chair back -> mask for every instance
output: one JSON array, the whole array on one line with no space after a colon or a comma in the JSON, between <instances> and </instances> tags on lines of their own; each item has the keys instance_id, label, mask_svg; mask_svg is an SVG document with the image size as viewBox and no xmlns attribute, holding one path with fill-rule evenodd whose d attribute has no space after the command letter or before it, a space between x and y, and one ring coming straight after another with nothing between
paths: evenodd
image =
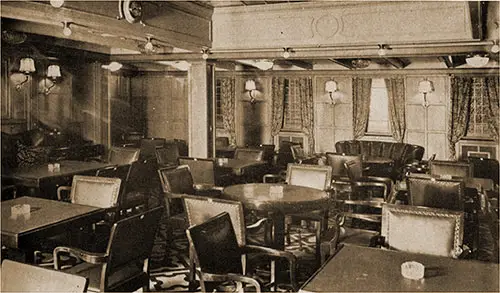
<instances>
[{"instance_id":1,"label":"chair back","mask_svg":"<svg viewBox=\"0 0 500 293\"><path fill-rule=\"evenodd\" d=\"M264 151L263 149L243 148L237 148L234 155L234 159L246 160L261 161L263 160Z\"/></svg>"},{"instance_id":2,"label":"chair back","mask_svg":"<svg viewBox=\"0 0 500 293\"><path fill-rule=\"evenodd\" d=\"M155 155L159 166L173 166L177 165L177 163L179 156L179 150L176 144L167 144L163 147L157 148L155 151Z\"/></svg>"},{"instance_id":3,"label":"chair back","mask_svg":"<svg viewBox=\"0 0 500 293\"><path fill-rule=\"evenodd\" d=\"M161 180L162 185L164 193L190 194L195 194L193 178L191 174L190 169L188 165L181 165L175 168L170 167L162 168L158 168L158 173Z\"/></svg>"},{"instance_id":4,"label":"chair back","mask_svg":"<svg viewBox=\"0 0 500 293\"><path fill-rule=\"evenodd\" d=\"M429 170L431 176L438 176L445 177L447 176L464 178L473 177L473 164L466 162L449 161L435 160L430 160L429 163Z\"/></svg>"},{"instance_id":5,"label":"chair back","mask_svg":"<svg viewBox=\"0 0 500 293\"><path fill-rule=\"evenodd\" d=\"M1 269L1 291L4 292L86 292L88 284L88 281L85 277L50 269L18 262L6 259L2 262Z\"/></svg>"},{"instance_id":6,"label":"chair back","mask_svg":"<svg viewBox=\"0 0 500 293\"><path fill-rule=\"evenodd\" d=\"M363 177L363 170L361 156L357 156L354 158L344 163L344 166L346 170L346 172L348 176L351 181L356 181Z\"/></svg>"},{"instance_id":7,"label":"chair back","mask_svg":"<svg viewBox=\"0 0 500 293\"><path fill-rule=\"evenodd\" d=\"M179 165L185 165L189 166L193 180L194 184L202 184L215 185L215 165L213 159L203 158L183 157L179 157Z\"/></svg>"},{"instance_id":8,"label":"chair back","mask_svg":"<svg viewBox=\"0 0 500 293\"><path fill-rule=\"evenodd\" d=\"M201 271L203 273L225 274L230 273L242 274L242 269L241 252L237 240L233 225L230 216L226 211L200 224L192 226L187 229L188 240L194 249L196 258Z\"/></svg>"},{"instance_id":9,"label":"chair back","mask_svg":"<svg viewBox=\"0 0 500 293\"><path fill-rule=\"evenodd\" d=\"M229 138L227 137L216 137L215 140L215 146L216 148L225 147L229 146Z\"/></svg>"},{"instance_id":10,"label":"chair back","mask_svg":"<svg viewBox=\"0 0 500 293\"><path fill-rule=\"evenodd\" d=\"M104 208L110 208L118 205L118 201L121 182L121 179L117 178L111 178L91 176L75 175L73 178L70 196L72 204L73 203Z\"/></svg>"},{"instance_id":11,"label":"chair back","mask_svg":"<svg viewBox=\"0 0 500 293\"><path fill-rule=\"evenodd\" d=\"M128 180L126 183L125 189L126 193L134 191L152 193L150 192L156 193L160 192L161 187L160 181L157 175L158 165L155 158L150 159L146 160L141 159L131 164L130 169Z\"/></svg>"},{"instance_id":12,"label":"chair back","mask_svg":"<svg viewBox=\"0 0 500 293\"><path fill-rule=\"evenodd\" d=\"M112 147L109 152L108 157L108 162L112 164L121 165L131 164L132 163L138 160L139 156L140 150L136 148L118 147Z\"/></svg>"},{"instance_id":13,"label":"chair back","mask_svg":"<svg viewBox=\"0 0 500 293\"><path fill-rule=\"evenodd\" d=\"M401 205L386 204L382 208L382 220L381 235L385 237L385 244L391 249L405 251L413 253L426 254L449 257L455 257L459 256L463 238L464 213L462 212L431 208Z\"/></svg>"},{"instance_id":14,"label":"chair back","mask_svg":"<svg viewBox=\"0 0 500 293\"><path fill-rule=\"evenodd\" d=\"M295 145L291 145L290 147L294 161L296 162L300 159L305 157L305 153L303 148L302 145L298 144L293 144Z\"/></svg>"},{"instance_id":15,"label":"chair back","mask_svg":"<svg viewBox=\"0 0 500 293\"><path fill-rule=\"evenodd\" d=\"M459 211L463 211L463 201L465 193L465 183L461 180L448 180L425 177L409 176L407 180L408 196L410 205L446 209Z\"/></svg>"},{"instance_id":16,"label":"chair back","mask_svg":"<svg viewBox=\"0 0 500 293\"><path fill-rule=\"evenodd\" d=\"M203 223L209 219L223 212L227 212L230 216L236 236L237 241L240 246L244 246L246 244L244 215L243 210L243 206L241 202L201 197L183 196L183 201L189 224L189 226L198 225Z\"/></svg>"},{"instance_id":17,"label":"chair back","mask_svg":"<svg viewBox=\"0 0 500 293\"><path fill-rule=\"evenodd\" d=\"M156 156L156 149L159 148L164 147L166 139L162 138L145 138L140 140L140 158L142 159L146 159L155 158Z\"/></svg>"},{"instance_id":18,"label":"chair back","mask_svg":"<svg viewBox=\"0 0 500 293\"><path fill-rule=\"evenodd\" d=\"M500 167L499 166L499 161L495 159L486 158L472 157L468 157L468 162L473 165L473 177L478 178L487 178L492 179L495 184L498 186L500 177L499 174Z\"/></svg>"},{"instance_id":19,"label":"chair back","mask_svg":"<svg viewBox=\"0 0 500 293\"><path fill-rule=\"evenodd\" d=\"M272 164L274 159L275 151L275 145L273 144L260 144L259 147L260 148L263 150L263 160L269 162L267 163Z\"/></svg>"},{"instance_id":20,"label":"chair back","mask_svg":"<svg viewBox=\"0 0 500 293\"><path fill-rule=\"evenodd\" d=\"M131 167L130 163L125 165L121 165L109 166L97 170L96 175L98 177L117 178L121 179L120 190L119 194L122 195L124 191L128 181L130 173Z\"/></svg>"},{"instance_id":21,"label":"chair back","mask_svg":"<svg viewBox=\"0 0 500 293\"><path fill-rule=\"evenodd\" d=\"M164 208L163 206L158 206L145 212L128 217L116 222L112 227L106 253L108 257L107 263L103 267L102 275L107 282L104 286L105 292L112 285L118 285L113 283L113 273L120 271L120 275L125 271L127 276L122 276L125 281L130 278L140 275L144 275L145 280L149 283L147 272L144 267L151 254L155 237Z\"/></svg>"},{"instance_id":22,"label":"chair back","mask_svg":"<svg viewBox=\"0 0 500 293\"><path fill-rule=\"evenodd\" d=\"M281 141L279 145L278 153L277 156L276 163L279 168L286 169L289 163L295 163L296 161L293 154L291 147L294 145L301 145L298 143L296 143L288 141Z\"/></svg>"},{"instance_id":23,"label":"chair back","mask_svg":"<svg viewBox=\"0 0 500 293\"><path fill-rule=\"evenodd\" d=\"M321 165L295 164L288 164L286 182L291 185L301 186L314 188L322 190L326 190L330 188L331 182L331 176L332 170L331 166Z\"/></svg>"},{"instance_id":24,"label":"chair back","mask_svg":"<svg viewBox=\"0 0 500 293\"><path fill-rule=\"evenodd\" d=\"M359 155L346 155L342 153L337 153L327 152L326 155L327 161L327 165L331 166L332 168L332 176L335 177L348 177L348 176L344 163L348 161L354 160L358 160L361 161L361 156Z\"/></svg>"}]
</instances>

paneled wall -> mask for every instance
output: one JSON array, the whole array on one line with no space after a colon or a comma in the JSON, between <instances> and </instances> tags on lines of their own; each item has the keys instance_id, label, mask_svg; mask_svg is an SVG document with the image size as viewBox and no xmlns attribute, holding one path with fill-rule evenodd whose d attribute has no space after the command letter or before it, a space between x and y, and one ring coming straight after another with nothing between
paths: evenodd
<instances>
[{"instance_id":1,"label":"paneled wall","mask_svg":"<svg viewBox=\"0 0 500 293\"><path fill-rule=\"evenodd\" d=\"M273 139L270 134L271 130L272 76L290 76L305 75L313 77L314 97L314 122L315 152L335 151L334 143L340 140L352 139L352 80L357 74L334 71L316 71L314 72L267 72L260 75L256 73L241 73L218 72L216 76L236 76L236 136L238 145L245 145L258 140L262 143L272 143ZM447 139L450 92L450 76L447 74L407 70L403 75L400 71L397 75L405 77L406 95L406 117L407 129L404 141L408 143L420 145L425 147L424 160L435 153L438 159L449 159L449 148ZM256 80L259 92L257 96L258 102L252 105L248 102L249 98L244 89L244 82L250 78ZM423 94L418 92L418 83L425 78L432 81L434 85L435 91L427 95L428 107L423 106ZM338 85L340 99L336 104L332 104L328 94L325 90L325 82L331 79L335 80ZM358 75L378 77L395 76L388 71L370 74L364 73ZM390 137L366 136L361 139L372 140L395 141ZM217 131L223 135L224 131Z\"/></svg>"},{"instance_id":2,"label":"paneled wall","mask_svg":"<svg viewBox=\"0 0 500 293\"><path fill-rule=\"evenodd\" d=\"M168 139L175 139L173 138L188 140L188 123L187 74L181 74L151 73L145 73L131 78L131 110L134 114L131 118L130 126L138 131L145 130L147 137L160 137Z\"/></svg>"}]
</instances>

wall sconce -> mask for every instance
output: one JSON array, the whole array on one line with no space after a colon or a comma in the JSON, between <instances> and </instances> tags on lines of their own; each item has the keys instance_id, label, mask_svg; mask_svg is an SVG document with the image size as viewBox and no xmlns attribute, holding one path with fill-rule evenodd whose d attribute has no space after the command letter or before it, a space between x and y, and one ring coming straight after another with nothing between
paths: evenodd
<instances>
[{"instance_id":1,"label":"wall sconce","mask_svg":"<svg viewBox=\"0 0 500 293\"><path fill-rule=\"evenodd\" d=\"M114 61L113 61L109 63L111 64L106 65L102 65L101 67L110 71L113 72L120 70L123 66L121 63Z\"/></svg>"},{"instance_id":2,"label":"wall sconce","mask_svg":"<svg viewBox=\"0 0 500 293\"><path fill-rule=\"evenodd\" d=\"M61 73L59 65L49 65L47 71L47 77L49 78L50 84L43 92L46 95L48 95L53 87L55 86L57 77L58 78L61 77ZM48 79L45 79L45 83L47 80Z\"/></svg>"},{"instance_id":3,"label":"wall sconce","mask_svg":"<svg viewBox=\"0 0 500 293\"><path fill-rule=\"evenodd\" d=\"M62 7L65 1L63 0L50 0L51 7L52 6L56 8L58 8Z\"/></svg>"},{"instance_id":4,"label":"wall sconce","mask_svg":"<svg viewBox=\"0 0 500 293\"><path fill-rule=\"evenodd\" d=\"M329 95L331 102L332 105L335 105L340 99L340 98L337 93L338 91L337 82L333 80L330 80L325 83L325 90Z\"/></svg>"},{"instance_id":5,"label":"wall sconce","mask_svg":"<svg viewBox=\"0 0 500 293\"><path fill-rule=\"evenodd\" d=\"M15 86L17 90L20 90L23 84L25 84L29 79L29 74L35 72L35 64L33 59L28 57L26 58L22 58L20 61L19 71L23 73L25 77L26 78Z\"/></svg>"},{"instance_id":6,"label":"wall sconce","mask_svg":"<svg viewBox=\"0 0 500 293\"><path fill-rule=\"evenodd\" d=\"M250 79L245 82L245 89L248 93L250 97L250 103L253 104L257 101L255 97L256 95L256 84L254 80Z\"/></svg>"},{"instance_id":7,"label":"wall sconce","mask_svg":"<svg viewBox=\"0 0 500 293\"><path fill-rule=\"evenodd\" d=\"M466 57L466 62L469 66L476 67L481 67L485 65L489 62L489 57L485 56L481 54L474 54L474 55Z\"/></svg>"},{"instance_id":8,"label":"wall sconce","mask_svg":"<svg viewBox=\"0 0 500 293\"><path fill-rule=\"evenodd\" d=\"M432 82L432 81L425 79L421 81L420 81L418 85L418 88L419 92L423 94L423 101L422 105L425 107L428 107L429 105L429 104L426 97L427 94L433 92L434 90L434 86Z\"/></svg>"}]
</instances>

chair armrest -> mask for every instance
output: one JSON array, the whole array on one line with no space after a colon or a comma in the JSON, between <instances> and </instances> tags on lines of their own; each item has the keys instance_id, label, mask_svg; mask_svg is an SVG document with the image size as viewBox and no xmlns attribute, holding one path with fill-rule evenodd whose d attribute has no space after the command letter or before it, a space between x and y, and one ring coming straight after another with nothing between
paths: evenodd
<instances>
[{"instance_id":1,"label":"chair armrest","mask_svg":"<svg viewBox=\"0 0 500 293\"><path fill-rule=\"evenodd\" d=\"M352 182L352 185L359 187L381 187L385 190L383 192L384 196L384 200L387 200L388 194L388 189L389 191L387 184L380 182L362 181L354 181L356 182Z\"/></svg>"},{"instance_id":2,"label":"chair armrest","mask_svg":"<svg viewBox=\"0 0 500 293\"><path fill-rule=\"evenodd\" d=\"M264 254L273 257L285 258L289 261L290 278L290 282L292 286L293 291L297 291L298 287L296 281L295 273L296 273L297 258L292 253L285 251L278 250L266 247L251 245L245 245L242 249L243 253L255 253Z\"/></svg>"},{"instance_id":3,"label":"chair armrest","mask_svg":"<svg viewBox=\"0 0 500 293\"><path fill-rule=\"evenodd\" d=\"M215 191L222 192L224 188L225 187L220 186L216 186L211 184L194 184L193 187L195 190L196 191L201 191L199 192L208 191Z\"/></svg>"},{"instance_id":4,"label":"chair armrest","mask_svg":"<svg viewBox=\"0 0 500 293\"><path fill-rule=\"evenodd\" d=\"M61 192L63 191L67 191L71 192L71 186L59 186L57 189L57 197L59 201L63 200L62 197L62 196Z\"/></svg>"},{"instance_id":5,"label":"chair armrest","mask_svg":"<svg viewBox=\"0 0 500 293\"><path fill-rule=\"evenodd\" d=\"M280 174L265 174L263 177L263 183L268 183L268 180L271 179L277 179L276 183L277 182L284 181L283 178L284 177Z\"/></svg>"},{"instance_id":6,"label":"chair armrest","mask_svg":"<svg viewBox=\"0 0 500 293\"><path fill-rule=\"evenodd\" d=\"M263 226L269 222L271 220L267 218L263 218L250 225L247 225L246 228L247 231L250 232L257 230L262 226Z\"/></svg>"},{"instance_id":7,"label":"chair armrest","mask_svg":"<svg viewBox=\"0 0 500 293\"><path fill-rule=\"evenodd\" d=\"M54 264L54 268L57 270L61 269L59 264L60 262L59 257L61 253L67 253L71 254L88 263L95 264L101 264L107 262L108 256L103 253L97 253L85 251L81 249L69 247L60 246L55 248L53 252Z\"/></svg>"}]
</instances>

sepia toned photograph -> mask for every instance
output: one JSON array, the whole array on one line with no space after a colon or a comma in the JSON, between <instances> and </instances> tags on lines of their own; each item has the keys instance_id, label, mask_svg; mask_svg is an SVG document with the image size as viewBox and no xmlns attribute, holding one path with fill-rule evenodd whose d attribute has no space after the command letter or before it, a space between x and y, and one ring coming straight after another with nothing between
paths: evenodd
<instances>
[{"instance_id":1,"label":"sepia toned photograph","mask_svg":"<svg viewBox=\"0 0 500 293\"><path fill-rule=\"evenodd\" d=\"M0 292L500 292L499 210L500 110L500 1L256 0L0 0L1 103L1 243Z\"/></svg>"}]
</instances>

